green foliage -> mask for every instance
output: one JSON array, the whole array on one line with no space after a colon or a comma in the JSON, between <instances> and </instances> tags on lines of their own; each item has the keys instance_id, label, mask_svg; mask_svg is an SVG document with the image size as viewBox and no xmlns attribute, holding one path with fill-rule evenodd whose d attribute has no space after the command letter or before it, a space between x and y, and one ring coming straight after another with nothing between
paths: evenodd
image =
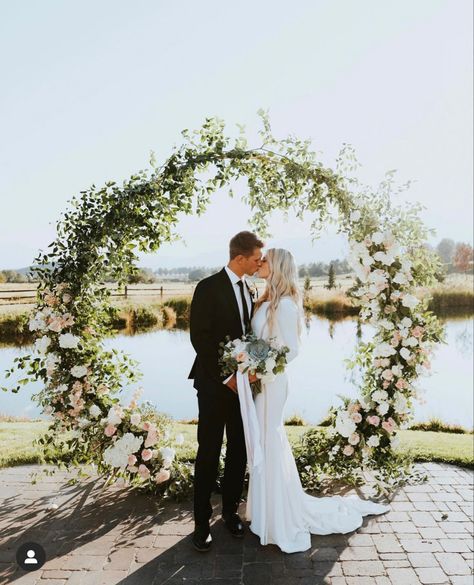
<instances>
[{"instance_id":1,"label":"green foliage","mask_svg":"<svg viewBox=\"0 0 474 585\"><path fill-rule=\"evenodd\" d=\"M292 136L278 140L273 136L267 113L261 111L260 147L249 148L242 127L236 139L226 135L224 121L208 117L198 131L183 130L183 141L159 167L152 156L150 169L140 171L119 185L111 180L99 189L94 185L73 199L57 226L57 238L35 260L33 276L39 280L36 318L68 321L58 327L72 336L78 343L61 345L56 324L38 327L39 356L29 355L16 358L7 378L18 368L27 373L11 391L16 392L27 382L39 380L42 388L33 398L53 415L53 422L40 441L46 459L67 466L94 462L101 473L123 477L150 490L179 496L185 493L191 470L176 463L171 470L171 479L164 485L140 480L130 471L109 470L102 457L117 437L132 432L144 438L144 429L132 424L132 415L137 413L155 423L164 437L164 421L145 406L130 405L124 411L114 437L106 436L104 429L108 414L118 406L121 387L141 378L136 362L122 352L105 350L101 341L111 332L116 313L111 310L109 280L121 286L144 277L136 265L139 252L152 252L179 238L175 230L182 215L201 215L209 204L212 193L241 179L247 180L248 190L242 199L251 209L251 225L261 237L269 237L268 224L273 210L291 211L300 219L311 217L310 235L315 239L329 223L336 223L340 231L359 244L368 237L372 252L384 250L369 240L377 230L390 230L400 245L405 246L412 265L413 284L430 286L441 270L439 255L419 244L429 234L419 217L420 205L393 206L392 197L408 186L396 187L394 171L389 171L375 190L360 183L354 174L359 165L351 145L342 146L335 171L322 165L309 142ZM324 473L354 483L362 481L362 468L374 471L380 489L387 490L409 477L408 463L392 452L389 439L380 432L381 445L367 456L366 439L372 430L364 419L360 424L361 440L354 457L340 454L346 437L319 430L304 436L297 462L305 481L316 486ZM409 315L422 325L425 343L442 341L442 328L424 303L415 312L401 305L389 307L395 271L402 269L399 259L391 266L390 283L381 308L396 311L390 318L397 322ZM357 355L349 366L365 368L360 390L368 413L375 405L370 398L382 383L372 358L375 345L384 339L381 327L372 342L359 344ZM189 300L173 299L166 302L164 309L172 310L179 320L189 320ZM404 364L410 382L416 378L415 362ZM77 366L85 367L88 373L78 378L72 373ZM355 407L354 415L363 405L345 402L345 408ZM98 408L101 415L89 416L90 408ZM392 408L387 415L402 421ZM352 292L356 298L360 281ZM50 359L58 359L53 368ZM152 460L159 467L161 459Z\"/></svg>"},{"instance_id":2,"label":"green foliage","mask_svg":"<svg viewBox=\"0 0 474 585\"><path fill-rule=\"evenodd\" d=\"M284 421L285 426L306 426L306 422L301 416L297 414L293 414Z\"/></svg>"}]
</instances>

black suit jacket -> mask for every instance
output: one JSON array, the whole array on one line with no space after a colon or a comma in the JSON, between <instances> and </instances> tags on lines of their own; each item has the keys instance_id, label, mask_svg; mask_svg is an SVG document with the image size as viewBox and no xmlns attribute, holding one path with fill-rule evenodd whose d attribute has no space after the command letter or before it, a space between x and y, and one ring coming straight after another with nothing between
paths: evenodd
<instances>
[{"instance_id":1,"label":"black suit jacket","mask_svg":"<svg viewBox=\"0 0 474 585\"><path fill-rule=\"evenodd\" d=\"M194 380L194 387L199 390L209 386L221 386L223 382L228 376L221 374L221 369L218 362L220 355L219 351L221 342L225 341L227 335L232 339L240 338L243 334L240 314L232 283L225 269L200 281L196 287L191 304L190 317L190 334L191 342L197 354L188 378ZM251 295L252 302L251 315L253 312L253 300Z\"/></svg>"}]
</instances>

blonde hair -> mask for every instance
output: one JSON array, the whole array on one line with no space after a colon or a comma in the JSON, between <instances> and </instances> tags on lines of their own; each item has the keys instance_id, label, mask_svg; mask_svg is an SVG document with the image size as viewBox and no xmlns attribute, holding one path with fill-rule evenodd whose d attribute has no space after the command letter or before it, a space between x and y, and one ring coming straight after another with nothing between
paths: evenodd
<instances>
[{"instance_id":1,"label":"blonde hair","mask_svg":"<svg viewBox=\"0 0 474 585\"><path fill-rule=\"evenodd\" d=\"M301 318L303 313L302 298L298 285L298 273L295 261L293 255L287 249L272 248L267 250L265 257L268 263L269 269L269 276L267 279L266 287L262 295L256 302L256 310L264 301L269 301L266 314L267 318L268 333L271 337L274 326L276 311L282 297L289 296L295 303L299 309L298 330L298 334L301 335Z\"/></svg>"}]
</instances>

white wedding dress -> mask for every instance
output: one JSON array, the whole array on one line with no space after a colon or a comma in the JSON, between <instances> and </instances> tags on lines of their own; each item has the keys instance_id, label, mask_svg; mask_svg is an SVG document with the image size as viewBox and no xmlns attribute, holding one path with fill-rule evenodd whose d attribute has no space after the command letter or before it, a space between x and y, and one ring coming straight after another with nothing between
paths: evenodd
<instances>
[{"instance_id":1,"label":"white wedding dress","mask_svg":"<svg viewBox=\"0 0 474 585\"><path fill-rule=\"evenodd\" d=\"M260 537L261 544L277 544L282 551L289 553L308 550L311 546L311 534L326 535L333 533L347 533L360 527L365 515L386 513L390 507L353 496L312 497L303 490L296 465L284 427L283 410L288 394L288 384L287 371L276 376L273 382L262 385L262 392L256 396L255 405L258 422L258 431L262 457L259 466L249 465L250 474L246 516L251 522L250 530ZM298 329L298 309L291 297L283 297L277 309L273 337L290 349L287 358L288 363L297 356L299 350ZM266 316L267 302L263 302L252 319L252 329L257 337L268 339ZM317 387L316 370L313 375Z\"/></svg>"}]
</instances>

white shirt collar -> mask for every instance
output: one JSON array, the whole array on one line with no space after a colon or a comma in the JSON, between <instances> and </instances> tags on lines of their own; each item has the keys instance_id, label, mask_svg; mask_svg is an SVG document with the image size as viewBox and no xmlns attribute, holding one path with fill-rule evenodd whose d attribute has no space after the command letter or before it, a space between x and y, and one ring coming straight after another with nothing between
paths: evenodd
<instances>
[{"instance_id":1,"label":"white shirt collar","mask_svg":"<svg viewBox=\"0 0 474 585\"><path fill-rule=\"evenodd\" d=\"M227 266L225 266L225 269L233 285L234 284L235 285L240 280L245 283L245 281L244 277L240 278Z\"/></svg>"}]
</instances>

